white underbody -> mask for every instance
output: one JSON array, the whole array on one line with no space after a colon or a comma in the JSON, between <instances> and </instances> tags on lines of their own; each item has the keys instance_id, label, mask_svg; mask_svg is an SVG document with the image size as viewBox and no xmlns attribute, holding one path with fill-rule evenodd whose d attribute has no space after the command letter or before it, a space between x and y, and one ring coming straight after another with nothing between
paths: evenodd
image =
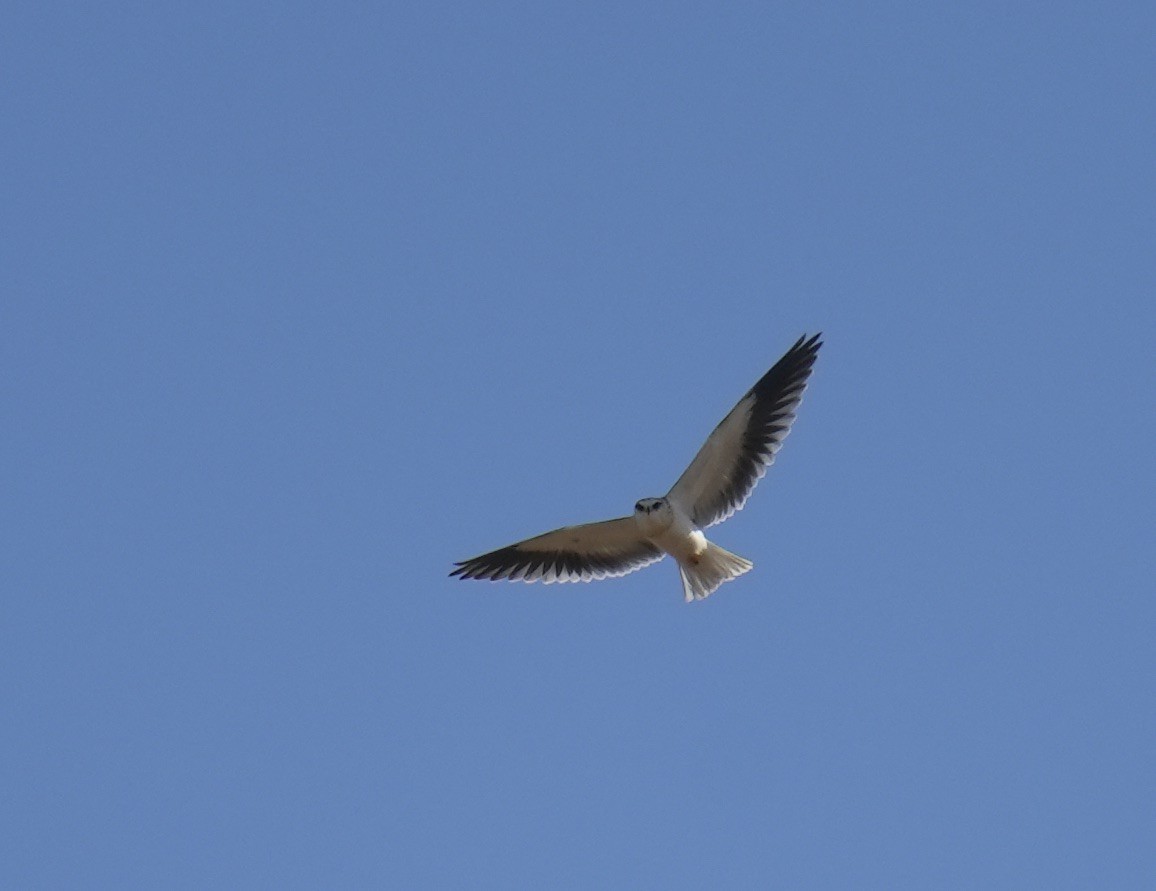
<instances>
[{"instance_id":1,"label":"white underbody","mask_svg":"<svg viewBox=\"0 0 1156 891\"><path fill-rule=\"evenodd\" d=\"M635 507L634 519L642 536L678 562L686 601L706 598L722 584L748 571L752 565L749 561L709 542L687 513L673 499L642 499Z\"/></svg>"},{"instance_id":2,"label":"white underbody","mask_svg":"<svg viewBox=\"0 0 1156 891\"><path fill-rule=\"evenodd\" d=\"M645 499L642 503L655 503L655 509L649 513L636 510L634 516L642 535L662 550L680 562L695 563L707 549L708 542L702 531L695 526L687 514L668 501L656 499Z\"/></svg>"}]
</instances>

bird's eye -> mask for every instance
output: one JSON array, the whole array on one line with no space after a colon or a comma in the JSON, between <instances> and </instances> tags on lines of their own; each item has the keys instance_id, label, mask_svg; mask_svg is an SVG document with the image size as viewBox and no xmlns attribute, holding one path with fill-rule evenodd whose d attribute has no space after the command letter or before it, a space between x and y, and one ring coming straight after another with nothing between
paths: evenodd
<instances>
[{"instance_id":1,"label":"bird's eye","mask_svg":"<svg viewBox=\"0 0 1156 891\"><path fill-rule=\"evenodd\" d=\"M635 506L635 510L640 512L644 510L644 508L642 502L638 502Z\"/></svg>"}]
</instances>

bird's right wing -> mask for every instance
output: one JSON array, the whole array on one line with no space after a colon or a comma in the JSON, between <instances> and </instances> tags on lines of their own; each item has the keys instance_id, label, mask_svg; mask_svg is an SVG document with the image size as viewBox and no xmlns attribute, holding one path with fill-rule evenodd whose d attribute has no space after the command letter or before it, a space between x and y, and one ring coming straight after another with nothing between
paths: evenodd
<instances>
[{"instance_id":1,"label":"bird's right wing","mask_svg":"<svg viewBox=\"0 0 1156 891\"><path fill-rule=\"evenodd\" d=\"M546 583L588 581L624 575L658 561L665 555L661 550L640 535L634 518L630 516L611 520L561 528L456 564L450 575L464 579L503 580Z\"/></svg>"}]
</instances>

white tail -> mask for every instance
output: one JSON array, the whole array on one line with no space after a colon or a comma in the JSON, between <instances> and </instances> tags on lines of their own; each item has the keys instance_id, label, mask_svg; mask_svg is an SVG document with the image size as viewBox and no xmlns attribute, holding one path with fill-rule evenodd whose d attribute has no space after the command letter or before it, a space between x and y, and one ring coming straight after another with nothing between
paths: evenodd
<instances>
[{"instance_id":1,"label":"white tail","mask_svg":"<svg viewBox=\"0 0 1156 891\"><path fill-rule=\"evenodd\" d=\"M705 598L711 594L723 583L733 579L749 571L754 566L751 562L708 541L706 550L700 555L697 563L678 561L686 601Z\"/></svg>"}]
</instances>

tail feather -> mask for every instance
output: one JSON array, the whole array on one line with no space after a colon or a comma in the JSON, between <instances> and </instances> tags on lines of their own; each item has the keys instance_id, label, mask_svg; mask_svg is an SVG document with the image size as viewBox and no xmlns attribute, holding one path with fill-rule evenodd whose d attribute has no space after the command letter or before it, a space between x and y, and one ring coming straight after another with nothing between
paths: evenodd
<instances>
[{"instance_id":1,"label":"tail feather","mask_svg":"<svg viewBox=\"0 0 1156 891\"><path fill-rule=\"evenodd\" d=\"M678 561L686 602L705 598L711 594L723 583L731 580L749 571L754 566L751 562L708 541L707 548L699 558L697 563Z\"/></svg>"}]
</instances>

